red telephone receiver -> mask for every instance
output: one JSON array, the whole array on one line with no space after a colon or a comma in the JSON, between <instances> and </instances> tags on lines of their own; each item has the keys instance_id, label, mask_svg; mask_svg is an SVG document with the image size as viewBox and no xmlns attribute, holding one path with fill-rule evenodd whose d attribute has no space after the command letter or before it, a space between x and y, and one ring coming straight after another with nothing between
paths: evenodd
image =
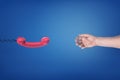
<instances>
[{"instance_id":1,"label":"red telephone receiver","mask_svg":"<svg viewBox=\"0 0 120 80\"><path fill-rule=\"evenodd\" d=\"M23 37L18 37L17 39L17 43L22 46L30 48L35 48L44 46L48 44L50 40L48 37L43 37L40 42L27 42L25 38Z\"/></svg>"}]
</instances>

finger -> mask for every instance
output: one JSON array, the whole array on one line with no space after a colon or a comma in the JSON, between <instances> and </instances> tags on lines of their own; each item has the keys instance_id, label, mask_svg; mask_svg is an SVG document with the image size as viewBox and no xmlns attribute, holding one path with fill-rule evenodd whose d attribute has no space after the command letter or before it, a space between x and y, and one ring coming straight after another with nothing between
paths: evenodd
<instances>
[{"instance_id":1,"label":"finger","mask_svg":"<svg viewBox=\"0 0 120 80\"><path fill-rule=\"evenodd\" d=\"M75 40L76 45L77 44L81 43L82 39L81 41L81 38L77 37Z\"/></svg>"},{"instance_id":2,"label":"finger","mask_svg":"<svg viewBox=\"0 0 120 80\"><path fill-rule=\"evenodd\" d=\"M81 49L82 49L86 48L84 44L81 44Z\"/></svg>"},{"instance_id":3,"label":"finger","mask_svg":"<svg viewBox=\"0 0 120 80\"><path fill-rule=\"evenodd\" d=\"M78 43L78 37L76 37L75 42L77 45Z\"/></svg>"},{"instance_id":4,"label":"finger","mask_svg":"<svg viewBox=\"0 0 120 80\"><path fill-rule=\"evenodd\" d=\"M81 43L83 42L78 40L76 43L76 46L83 47L84 47L83 43Z\"/></svg>"},{"instance_id":5,"label":"finger","mask_svg":"<svg viewBox=\"0 0 120 80\"><path fill-rule=\"evenodd\" d=\"M84 44L80 41L77 41L76 44L78 46Z\"/></svg>"},{"instance_id":6,"label":"finger","mask_svg":"<svg viewBox=\"0 0 120 80\"><path fill-rule=\"evenodd\" d=\"M79 41L77 44L82 47L86 47L85 46L82 40L82 39L80 40Z\"/></svg>"},{"instance_id":7,"label":"finger","mask_svg":"<svg viewBox=\"0 0 120 80\"><path fill-rule=\"evenodd\" d=\"M86 48L84 44L82 42L80 43L79 43L78 47L80 47L82 49Z\"/></svg>"},{"instance_id":8,"label":"finger","mask_svg":"<svg viewBox=\"0 0 120 80\"><path fill-rule=\"evenodd\" d=\"M86 48L87 46L88 48L89 41L86 40L86 38L82 38L82 42Z\"/></svg>"},{"instance_id":9,"label":"finger","mask_svg":"<svg viewBox=\"0 0 120 80\"><path fill-rule=\"evenodd\" d=\"M85 48L85 46L82 41L82 37L78 37L80 36L76 37L75 42L77 47L78 46L82 48Z\"/></svg>"},{"instance_id":10,"label":"finger","mask_svg":"<svg viewBox=\"0 0 120 80\"><path fill-rule=\"evenodd\" d=\"M84 47L85 47L85 45L83 43L79 46Z\"/></svg>"},{"instance_id":11,"label":"finger","mask_svg":"<svg viewBox=\"0 0 120 80\"><path fill-rule=\"evenodd\" d=\"M84 49L85 48L83 44L78 46L81 47L79 48Z\"/></svg>"}]
</instances>

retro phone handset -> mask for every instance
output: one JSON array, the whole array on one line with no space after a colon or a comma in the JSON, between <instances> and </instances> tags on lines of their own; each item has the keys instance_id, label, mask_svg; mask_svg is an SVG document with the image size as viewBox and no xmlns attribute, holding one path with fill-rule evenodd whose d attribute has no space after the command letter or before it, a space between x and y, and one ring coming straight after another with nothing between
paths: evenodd
<instances>
[{"instance_id":1,"label":"retro phone handset","mask_svg":"<svg viewBox=\"0 0 120 80\"><path fill-rule=\"evenodd\" d=\"M44 46L48 44L50 40L49 37L44 37L40 40L42 41L36 42L27 42L25 38L23 37L18 37L17 40L16 40L19 45L29 48L35 48Z\"/></svg>"}]
</instances>

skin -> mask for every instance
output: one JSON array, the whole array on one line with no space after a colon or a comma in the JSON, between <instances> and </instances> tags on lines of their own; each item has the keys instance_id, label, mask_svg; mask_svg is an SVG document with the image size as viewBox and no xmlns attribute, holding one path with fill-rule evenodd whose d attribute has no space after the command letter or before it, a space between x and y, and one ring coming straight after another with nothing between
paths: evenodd
<instances>
[{"instance_id":1,"label":"skin","mask_svg":"<svg viewBox=\"0 0 120 80\"><path fill-rule=\"evenodd\" d=\"M82 49L87 48L93 47L96 46L108 47L119 48L120 48L120 36L110 37L98 37L88 34L80 34L82 35L78 35L75 40L77 46L81 47Z\"/></svg>"}]
</instances>

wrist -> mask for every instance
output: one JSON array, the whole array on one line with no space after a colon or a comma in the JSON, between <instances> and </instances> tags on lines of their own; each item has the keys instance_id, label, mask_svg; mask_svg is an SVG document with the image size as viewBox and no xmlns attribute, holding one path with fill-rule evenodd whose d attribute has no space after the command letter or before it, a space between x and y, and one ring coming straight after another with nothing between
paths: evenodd
<instances>
[{"instance_id":1,"label":"wrist","mask_svg":"<svg viewBox=\"0 0 120 80\"><path fill-rule=\"evenodd\" d=\"M95 46L100 46L100 37L96 37L95 42Z\"/></svg>"}]
</instances>

